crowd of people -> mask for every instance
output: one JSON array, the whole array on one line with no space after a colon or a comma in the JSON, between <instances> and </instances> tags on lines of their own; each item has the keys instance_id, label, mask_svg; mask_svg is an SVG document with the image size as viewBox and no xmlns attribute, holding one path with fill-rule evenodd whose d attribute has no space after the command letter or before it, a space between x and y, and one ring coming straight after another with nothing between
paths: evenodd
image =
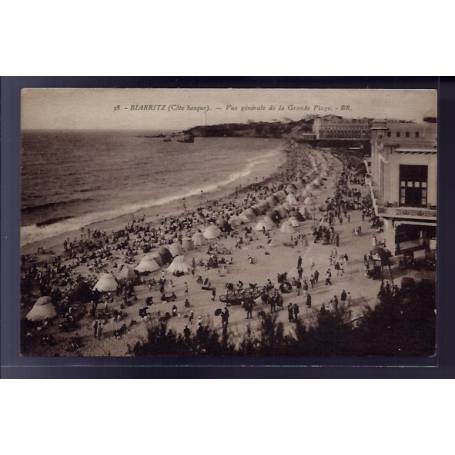
<instances>
[{"instance_id":1,"label":"crowd of people","mask_svg":"<svg viewBox=\"0 0 455 455\"><path fill-rule=\"evenodd\" d=\"M159 279L139 276L134 280L119 282L115 292L103 293L92 290L101 271L113 273L123 264L135 264L140 256L161 247L176 243L180 245L203 227L215 224L221 231L219 242L213 242L205 249L206 259L192 260L190 272L194 280L204 289L208 290L212 302L218 304L216 288L206 274L211 269L219 269L233 265L233 253L223 247L222 240L233 239L234 248L243 248L259 240L261 235L272 241L272 230L255 231L250 223L233 224L229 221L250 209L259 217L262 205L276 228L287 217L304 218L295 205L288 204L285 214L274 209L270 201L280 193L290 195L302 206L302 198L296 192L327 171L327 160L322 154L300 153L289 151L287 164L273 178L241 188L237 188L234 197L209 202L203 207L199 207L151 222L143 216L135 217L122 229L111 232L87 228L81 230L79 237L64 240L61 254L28 255L22 257L22 287L24 308L29 308L38 295L50 295L60 317L76 322L85 316L84 312L74 311L80 301L86 300L89 305L87 313L91 319L94 339L103 339L103 324L110 318L122 325L117 332L120 336L127 330L124 309L136 302L135 285L146 284L152 292L157 286L162 297L169 294L172 298L160 300L174 302L169 312L164 312L168 318L178 317L181 311L175 302L182 299L187 318L186 330L190 330L195 317L187 282L182 296L176 296L172 279L162 271ZM332 246L323 282L326 287L332 285L334 278L342 277L349 259L347 253L340 254L337 249L342 247L336 225L351 222L351 210L360 210L363 217L372 217L371 201L362 196L361 186L365 183L362 175L343 161L344 170L336 183L335 193L320 204L317 219L313 216L314 227L312 231L314 243L321 241ZM276 284L269 279L263 284L259 284L264 303L270 304L270 312L282 309L282 295L295 292L294 302L288 304L288 321L294 321L313 308L311 290L319 286L321 273L312 262L304 272L302 256L298 257L295 276L278 277ZM351 292L343 290L339 299L337 295L322 305L329 311L341 305L351 305ZM256 300L244 298L240 301L248 320L255 318ZM150 308L156 305L149 294L139 309L139 316L144 319L151 318ZM230 312L228 303L219 314L223 331L229 327ZM298 230L292 237L296 245L309 246L308 237ZM112 310L112 304L118 297L121 303L120 309ZM256 257L248 255L249 264L254 265ZM203 318L199 315L197 326L203 324ZM301 313L299 302L304 308ZM160 309L157 314L164 314Z\"/></svg>"}]
</instances>

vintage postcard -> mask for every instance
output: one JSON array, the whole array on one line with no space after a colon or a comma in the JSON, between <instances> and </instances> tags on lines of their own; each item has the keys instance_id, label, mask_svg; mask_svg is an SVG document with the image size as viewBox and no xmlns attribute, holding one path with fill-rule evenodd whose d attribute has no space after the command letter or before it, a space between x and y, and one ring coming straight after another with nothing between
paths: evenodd
<instances>
[{"instance_id":1,"label":"vintage postcard","mask_svg":"<svg viewBox=\"0 0 455 455\"><path fill-rule=\"evenodd\" d=\"M336 356L427 357L435 355L436 307L435 292L437 205L437 94L436 90L324 89L85 89L22 89L21 349L22 356L115 356L248 356L269 358L273 356Z\"/></svg>"}]
</instances>

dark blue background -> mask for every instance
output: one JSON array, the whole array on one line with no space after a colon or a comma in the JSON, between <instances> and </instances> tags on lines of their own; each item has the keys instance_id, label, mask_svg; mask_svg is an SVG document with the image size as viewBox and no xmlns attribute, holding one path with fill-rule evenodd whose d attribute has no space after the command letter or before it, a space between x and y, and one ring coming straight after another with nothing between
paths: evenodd
<instances>
[{"instance_id":1,"label":"dark blue background","mask_svg":"<svg viewBox=\"0 0 455 455\"><path fill-rule=\"evenodd\" d=\"M455 304L452 297L451 275L454 271L455 236L451 234L455 213L454 181L455 159L455 78L418 77L118 77L10 77L1 79L1 279L0 360L2 377L108 378L140 378L145 377L168 378L455 378ZM438 89L438 119L439 125L438 168L438 334L437 356L428 359L382 358L373 357L363 358L213 358L39 358L21 357L19 353L20 250L19 246L20 226L20 89L32 87L67 87L140 88L161 87L186 88L339 88Z\"/></svg>"}]
</instances>

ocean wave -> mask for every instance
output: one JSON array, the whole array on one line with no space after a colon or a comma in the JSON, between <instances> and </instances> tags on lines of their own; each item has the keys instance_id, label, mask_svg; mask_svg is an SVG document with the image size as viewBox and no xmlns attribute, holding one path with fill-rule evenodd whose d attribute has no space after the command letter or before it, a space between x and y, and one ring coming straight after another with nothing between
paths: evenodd
<instances>
[{"instance_id":1,"label":"ocean wave","mask_svg":"<svg viewBox=\"0 0 455 455\"><path fill-rule=\"evenodd\" d=\"M83 202L89 202L93 200L90 198L79 198L75 199L64 200L34 205L26 206L21 208L22 213L32 213L43 210L50 209L55 209L61 207L65 207L72 204L79 204Z\"/></svg>"},{"instance_id":2,"label":"ocean wave","mask_svg":"<svg viewBox=\"0 0 455 455\"><path fill-rule=\"evenodd\" d=\"M78 230L93 223L111 220L123 216L135 213L139 211L153 207L161 206L190 197L213 192L238 180L249 176L257 166L268 162L274 157L278 157L282 151L281 148L270 151L259 157L249 160L243 169L237 172L230 174L226 179L219 182L202 186L191 188L183 192L157 199L133 204L124 205L119 208L87 214L62 220L54 223L39 223L21 227L21 246L63 234L67 232ZM44 204L47 206L51 204Z\"/></svg>"}]
</instances>

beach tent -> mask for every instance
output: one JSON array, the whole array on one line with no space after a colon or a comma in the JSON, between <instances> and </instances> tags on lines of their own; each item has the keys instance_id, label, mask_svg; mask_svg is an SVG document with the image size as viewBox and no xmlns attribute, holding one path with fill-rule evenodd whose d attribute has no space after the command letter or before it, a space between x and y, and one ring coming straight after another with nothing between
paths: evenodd
<instances>
[{"instance_id":1,"label":"beach tent","mask_svg":"<svg viewBox=\"0 0 455 455\"><path fill-rule=\"evenodd\" d=\"M189 251L193 249L194 249L194 243L192 239L187 237L182 240L182 247L185 251Z\"/></svg>"},{"instance_id":2,"label":"beach tent","mask_svg":"<svg viewBox=\"0 0 455 455\"><path fill-rule=\"evenodd\" d=\"M120 267L119 272L117 276L118 281L124 281L133 280L137 277L132 267L126 264L125 264Z\"/></svg>"},{"instance_id":3,"label":"beach tent","mask_svg":"<svg viewBox=\"0 0 455 455\"><path fill-rule=\"evenodd\" d=\"M117 290L118 284L116 280L112 274L108 273L101 273L98 280L93 289L93 290L97 290L100 292L112 292Z\"/></svg>"},{"instance_id":4,"label":"beach tent","mask_svg":"<svg viewBox=\"0 0 455 455\"><path fill-rule=\"evenodd\" d=\"M205 239L202 233L198 231L192 236L192 240L195 246L200 246L204 244L205 243Z\"/></svg>"},{"instance_id":5,"label":"beach tent","mask_svg":"<svg viewBox=\"0 0 455 455\"><path fill-rule=\"evenodd\" d=\"M137 272L142 273L148 273L156 271L160 268L160 266L156 260L155 258L150 255L148 255L143 257L138 265L135 269Z\"/></svg>"},{"instance_id":6,"label":"beach tent","mask_svg":"<svg viewBox=\"0 0 455 455\"><path fill-rule=\"evenodd\" d=\"M259 231L263 231L264 229L267 231L271 230L274 227L273 222L269 217L264 217L255 225L254 230Z\"/></svg>"},{"instance_id":7,"label":"beach tent","mask_svg":"<svg viewBox=\"0 0 455 455\"><path fill-rule=\"evenodd\" d=\"M189 273L190 269L188 265L184 262L184 257L182 256L176 256L169 267L168 266L167 271L170 273L177 273L175 272L184 273Z\"/></svg>"},{"instance_id":8,"label":"beach tent","mask_svg":"<svg viewBox=\"0 0 455 455\"><path fill-rule=\"evenodd\" d=\"M163 265L171 262L172 260L172 255L167 247L163 246L161 246L157 251L159 255L161 261L161 265Z\"/></svg>"},{"instance_id":9,"label":"beach tent","mask_svg":"<svg viewBox=\"0 0 455 455\"><path fill-rule=\"evenodd\" d=\"M215 239L219 237L221 233L220 229L215 225L213 224L211 224L204 230L203 235L205 239Z\"/></svg>"},{"instance_id":10,"label":"beach tent","mask_svg":"<svg viewBox=\"0 0 455 455\"><path fill-rule=\"evenodd\" d=\"M176 242L168 246L168 249L173 258L174 257L181 255L183 252L183 250L180 244Z\"/></svg>"},{"instance_id":11,"label":"beach tent","mask_svg":"<svg viewBox=\"0 0 455 455\"><path fill-rule=\"evenodd\" d=\"M284 222L283 222L279 230L282 233L286 233L291 234L295 232L295 228L294 227L290 222L289 220Z\"/></svg>"},{"instance_id":12,"label":"beach tent","mask_svg":"<svg viewBox=\"0 0 455 455\"><path fill-rule=\"evenodd\" d=\"M291 205L296 205L298 202L296 198L293 193L289 193L287 197L286 198L286 203L287 203Z\"/></svg>"},{"instance_id":13,"label":"beach tent","mask_svg":"<svg viewBox=\"0 0 455 455\"><path fill-rule=\"evenodd\" d=\"M164 265L159 252L157 250L154 251L146 255L145 257L150 258L155 260L159 267L163 266Z\"/></svg>"},{"instance_id":14,"label":"beach tent","mask_svg":"<svg viewBox=\"0 0 455 455\"><path fill-rule=\"evenodd\" d=\"M43 296L38 298L36 302L30 311L26 314L26 319L30 321L42 321L47 319L51 319L57 316L57 313L55 309L49 296Z\"/></svg>"}]
</instances>

